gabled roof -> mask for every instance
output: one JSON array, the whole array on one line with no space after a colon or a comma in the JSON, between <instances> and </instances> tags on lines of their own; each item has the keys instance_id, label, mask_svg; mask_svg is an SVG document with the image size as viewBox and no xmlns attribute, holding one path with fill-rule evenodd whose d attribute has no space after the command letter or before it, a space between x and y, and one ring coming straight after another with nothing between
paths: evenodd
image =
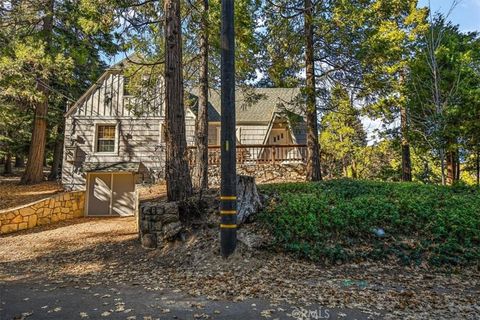
<instances>
[{"instance_id":1,"label":"gabled roof","mask_svg":"<svg viewBox=\"0 0 480 320\"><path fill-rule=\"evenodd\" d=\"M87 91L70 107L64 115L64 117L67 117L74 113L77 109L91 94L93 92L102 85L103 81L113 72L117 72L116 69L108 68L100 77L95 83L93 83Z\"/></svg>"},{"instance_id":2,"label":"gabled roof","mask_svg":"<svg viewBox=\"0 0 480 320\"><path fill-rule=\"evenodd\" d=\"M300 88L238 88L235 93L236 97L236 123L257 123L268 124L272 119L274 114L287 110L299 115L303 115L302 104L298 103L300 100ZM119 73L133 60L139 61L139 57L134 54L125 58L108 68L102 75L77 101L66 113L65 118L74 113L79 106L88 98L90 94L100 86L106 77L113 73ZM221 117L221 101L220 90L211 89L209 92L209 101L208 118L209 122L219 122ZM196 90L191 90L189 99L191 103L186 102L186 107L190 107L196 114L197 102ZM184 95L188 96L187 89Z\"/></svg>"},{"instance_id":3,"label":"gabled roof","mask_svg":"<svg viewBox=\"0 0 480 320\"><path fill-rule=\"evenodd\" d=\"M263 123L267 124L271 121L274 114L287 110L296 110L296 113L301 114L300 108L296 104L300 91L298 88L250 88L245 90L237 89L235 93L236 107L236 123ZM209 101L208 118L209 122L219 122L221 115L221 100L220 91L211 89L209 92ZM196 107L196 98L192 106L194 110ZM195 94L197 90L193 90L192 96L196 97Z\"/></svg>"},{"instance_id":4,"label":"gabled roof","mask_svg":"<svg viewBox=\"0 0 480 320\"><path fill-rule=\"evenodd\" d=\"M94 91L101 86L103 82L110 74L122 72L130 61L135 60L139 60L138 55L135 54L128 56L121 60L115 64L107 68L96 82L92 84L88 90L70 107L64 115L64 117L67 117L74 113L77 109L90 95Z\"/></svg>"}]
</instances>

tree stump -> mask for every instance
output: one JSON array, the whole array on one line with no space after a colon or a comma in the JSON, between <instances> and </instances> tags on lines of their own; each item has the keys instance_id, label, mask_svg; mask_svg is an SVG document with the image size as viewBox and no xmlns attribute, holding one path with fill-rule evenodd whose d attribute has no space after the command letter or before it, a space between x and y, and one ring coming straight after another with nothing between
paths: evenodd
<instances>
[{"instance_id":1,"label":"tree stump","mask_svg":"<svg viewBox=\"0 0 480 320\"><path fill-rule=\"evenodd\" d=\"M167 242L181 238L191 227L195 228L199 225L208 223L208 213L210 212L215 218L217 224L219 201L218 193L215 192L210 194L207 198L199 202L197 197L193 197L186 200L174 202L158 201L160 202L144 202L140 204L138 222L140 238L143 247L152 249L161 246ZM254 177L250 176L237 175L237 224L240 225L251 220L253 215L257 213L262 207L261 199L256 186Z\"/></svg>"},{"instance_id":2,"label":"tree stump","mask_svg":"<svg viewBox=\"0 0 480 320\"><path fill-rule=\"evenodd\" d=\"M256 213L261 209L262 205L258 191L255 182L255 178L252 176L238 175L237 178L237 225L240 225L248 221L250 217Z\"/></svg>"}]
</instances>

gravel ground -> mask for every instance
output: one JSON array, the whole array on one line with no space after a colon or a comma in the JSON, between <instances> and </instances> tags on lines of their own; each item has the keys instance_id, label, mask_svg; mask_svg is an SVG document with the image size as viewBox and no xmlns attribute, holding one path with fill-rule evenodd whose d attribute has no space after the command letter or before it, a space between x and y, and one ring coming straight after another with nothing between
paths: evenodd
<instances>
[{"instance_id":1,"label":"gravel ground","mask_svg":"<svg viewBox=\"0 0 480 320\"><path fill-rule=\"evenodd\" d=\"M87 219L83 218L18 233L0 238L1 319L24 313L24 319L56 319L99 318L125 319L138 315L137 319L172 318L186 319L197 318L229 319L288 318L294 310L317 312L317 318L310 314L310 319L321 319L318 312L321 308L331 311L331 318L359 319L363 318L410 319L480 319L480 278L478 269L458 270L449 273L431 270L424 267L405 267L394 264L365 262L331 266L320 266L277 253L249 249L240 244L235 255L228 260L220 259L218 252L218 232L214 229L203 229L182 243L177 243L161 250L148 251L141 248L137 240L135 218ZM101 297L110 291L121 296L120 300L102 301ZM81 298L83 302L72 310L71 302ZM136 311L129 314L115 310L119 307ZM182 307L181 301L189 301L190 307ZM190 306L198 302L201 308ZM225 313L226 305L233 309ZM131 306L125 305L126 300L131 301ZM170 301L171 307L166 306L165 301Z\"/></svg>"}]
</instances>

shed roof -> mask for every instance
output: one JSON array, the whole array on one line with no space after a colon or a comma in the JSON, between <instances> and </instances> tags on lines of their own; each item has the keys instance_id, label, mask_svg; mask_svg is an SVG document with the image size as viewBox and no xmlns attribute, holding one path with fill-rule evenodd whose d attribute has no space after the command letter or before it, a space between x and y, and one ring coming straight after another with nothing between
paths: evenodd
<instances>
[{"instance_id":1,"label":"shed roof","mask_svg":"<svg viewBox=\"0 0 480 320\"><path fill-rule=\"evenodd\" d=\"M103 163L95 162L87 162L82 165L86 173L87 172L122 172L120 171L138 173L142 170L142 162L101 162Z\"/></svg>"}]
</instances>

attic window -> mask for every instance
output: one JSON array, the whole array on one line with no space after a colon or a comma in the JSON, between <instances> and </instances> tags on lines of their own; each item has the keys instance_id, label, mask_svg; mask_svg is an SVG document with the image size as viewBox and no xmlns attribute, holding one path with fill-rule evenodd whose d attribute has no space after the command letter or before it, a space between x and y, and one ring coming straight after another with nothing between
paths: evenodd
<instances>
[{"instance_id":1,"label":"attic window","mask_svg":"<svg viewBox=\"0 0 480 320\"><path fill-rule=\"evenodd\" d=\"M113 153L115 150L115 145L116 125L99 125L97 128L96 152L103 153Z\"/></svg>"}]
</instances>

